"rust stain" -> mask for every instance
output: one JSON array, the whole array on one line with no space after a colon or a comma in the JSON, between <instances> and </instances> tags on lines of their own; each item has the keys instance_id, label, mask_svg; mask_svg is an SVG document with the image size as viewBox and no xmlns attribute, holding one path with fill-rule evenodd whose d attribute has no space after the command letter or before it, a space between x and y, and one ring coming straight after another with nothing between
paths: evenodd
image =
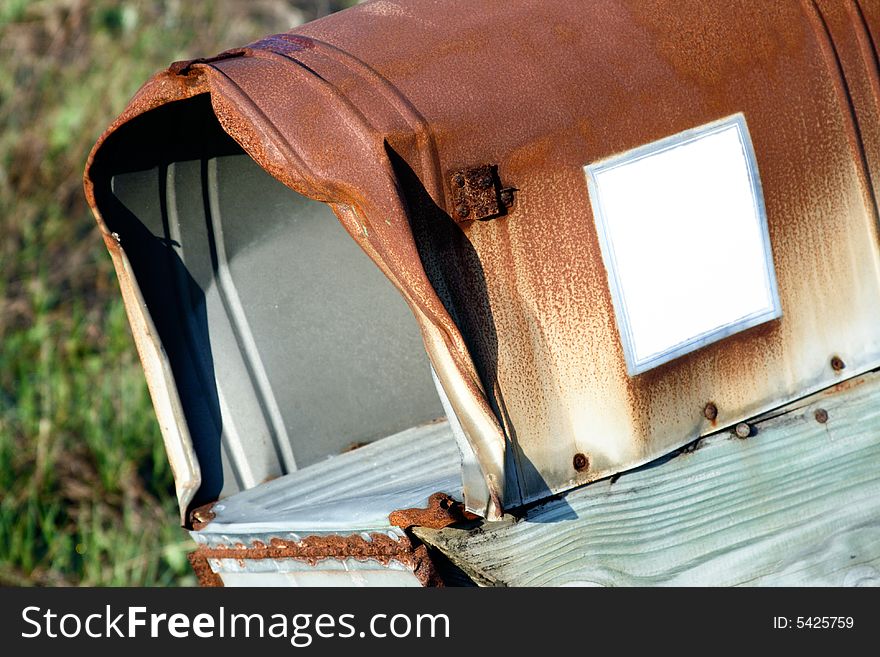
<instances>
[{"instance_id":1,"label":"rust stain","mask_svg":"<svg viewBox=\"0 0 880 657\"><path fill-rule=\"evenodd\" d=\"M357 450L370 444L370 442L366 441L355 441L346 446L342 449L340 453L345 453Z\"/></svg>"},{"instance_id":2,"label":"rust stain","mask_svg":"<svg viewBox=\"0 0 880 657\"><path fill-rule=\"evenodd\" d=\"M463 509L464 505L445 493L437 493L430 495L427 508L413 508L394 511L389 516L389 522L393 525L405 530L414 526L425 527L433 529L441 529L455 523L475 519L479 517Z\"/></svg>"},{"instance_id":3,"label":"rust stain","mask_svg":"<svg viewBox=\"0 0 880 657\"><path fill-rule=\"evenodd\" d=\"M483 221L505 215L513 203L515 190L511 188L503 188L498 177L497 166L482 165L453 171L448 177L452 200L452 216L460 223L474 220Z\"/></svg>"},{"instance_id":4,"label":"rust stain","mask_svg":"<svg viewBox=\"0 0 880 657\"><path fill-rule=\"evenodd\" d=\"M213 510L216 503L215 501L192 510L190 513L190 523L192 528L196 530L200 530L202 529L215 519L216 515Z\"/></svg>"},{"instance_id":5,"label":"rust stain","mask_svg":"<svg viewBox=\"0 0 880 657\"><path fill-rule=\"evenodd\" d=\"M828 396L833 396L839 393L864 385L865 381L865 377L855 377L857 378L848 379L836 384L832 387L824 391L824 394Z\"/></svg>"},{"instance_id":6,"label":"rust stain","mask_svg":"<svg viewBox=\"0 0 880 657\"><path fill-rule=\"evenodd\" d=\"M404 536L395 539L386 534L376 532L369 534L369 541L360 535L312 535L298 541L276 538L270 539L268 544L256 540L249 546L238 544L231 546L199 546L191 559L236 559L243 567L247 560L274 559L295 559L316 567L324 559L354 559L360 561L374 560L384 565L395 562L410 569L424 586L434 587L443 585L425 546L417 540Z\"/></svg>"},{"instance_id":7,"label":"rust stain","mask_svg":"<svg viewBox=\"0 0 880 657\"><path fill-rule=\"evenodd\" d=\"M704 417L709 421L714 423L718 415L718 410L715 404L709 401L704 408L703 413Z\"/></svg>"},{"instance_id":8,"label":"rust stain","mask_svg":"<svg viewBox=\"0 0 880 657\"><path fill-rule=\"evenodd\" d=\"M198 580L199 586L204 587L224 587L223 582L220 576L213 572L208 562L208 558L197 550L187 554L187 558Z\"/></svg>"}]
</instances>

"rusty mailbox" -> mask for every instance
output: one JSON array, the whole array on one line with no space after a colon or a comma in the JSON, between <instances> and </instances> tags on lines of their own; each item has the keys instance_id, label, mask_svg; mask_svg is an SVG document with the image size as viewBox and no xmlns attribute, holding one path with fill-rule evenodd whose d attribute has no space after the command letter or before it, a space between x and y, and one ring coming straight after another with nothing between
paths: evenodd
<instances>
[{"instance_id":1,"label":"rusty mailbox","mask_svg":"<svg viewBox=\"0 0 880 657\"><path fill-rule=\"evenodd\" d=\"M647 464L703 436L748 420L880 366L880 251L877 198L880 188L880 83L877 68L880 4L864 1L829 2L414 2L377 0L203 60L176 62L150 79L100 139L86 165L86 191L112 256L174 473L182 513L211 569L228 584L278 577L300 584L335 576L349 583L436 582L428 555L406 531L412 526L440 526L475 514L491 521L555 494Z\"/></svg>"}]
</instances>

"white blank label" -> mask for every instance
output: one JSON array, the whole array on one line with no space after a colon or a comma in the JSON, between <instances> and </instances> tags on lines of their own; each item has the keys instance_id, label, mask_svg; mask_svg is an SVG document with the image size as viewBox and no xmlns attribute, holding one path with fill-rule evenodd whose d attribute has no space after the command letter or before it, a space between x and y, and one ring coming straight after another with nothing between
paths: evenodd
<instances>
[{"instance_id":1,"label":"white blank label","mask_svg":"<svg viewBox=\"0 0 880 657\"><path fill-rule=\"evenodd\" d=\"M593 207L630 374L642 372L733 333L781 316L756 165L744 118L737 116L653 143L586 167Z\"/></svg>"}]
</instances>

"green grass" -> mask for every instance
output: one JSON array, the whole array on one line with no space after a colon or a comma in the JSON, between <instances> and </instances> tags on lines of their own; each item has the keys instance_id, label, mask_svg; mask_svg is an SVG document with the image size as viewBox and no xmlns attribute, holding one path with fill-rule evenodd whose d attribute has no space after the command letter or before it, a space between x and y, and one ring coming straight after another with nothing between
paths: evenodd
<instances>
[{"instance_id":1,"label":"green grass","mask_svg":"<svg viewBox=\"0 0 880 657\"><path fill-rule=\"evenodd\" d=\"M122 110L130 96L153 72L177 59L207 55L283 30L309 15L320 2L301 2L302 13L283 0L198 2L168 1L0 0L0 585L162 585L195 583L184 556L193 546L178 524L173 482L109 260L82 195L82 171L88 151L106 125Z\"/></svg>"}]
</instances>

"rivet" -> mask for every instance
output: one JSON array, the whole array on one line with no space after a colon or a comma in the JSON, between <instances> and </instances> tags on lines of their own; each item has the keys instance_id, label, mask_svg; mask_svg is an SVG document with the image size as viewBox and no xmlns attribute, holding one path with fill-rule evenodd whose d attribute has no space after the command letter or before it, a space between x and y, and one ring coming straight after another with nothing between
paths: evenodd
<instances>
[{"instance_id":1,"label":"rivet","mask_svg":"<svg viewBox=\"0 0 880 657\"><path fill-rule=\"evenodd\" d=\"M464 204L460 204L456 206L456 212L459 217L463 218L469 215L470 211L469 207Z\"/></svg>"},{"instance_id":2,"label":"rivet","mask_svg":"<svg viewBox=\"0 0 880 657\"><path fill-rule=\"evenodd\" d=\"M573 458L573 466L575 470L580 472L589 469L589 460L587 456L582 453L576 453Z\"/></svg>"},{"instance_id":3,"label":"rivet","mask_svg":"<svg viewBox=\"0 0 880 657\"><path fill-rule=\"evenodd\" d=\"M817 422L823 424L827 422L829 417L828 412L824 409L821 408L816 410L814 416Z\"/></svg>"},{"instance_id":4,"label":"rivet","mask_svg":"<svg viewBox=\"0 0 880 657\"><path fill-rule=\"evenodd\" d=\"M710 402L705 405L703 412L704 416L708 421L713 421L717 418L718 410L715 404Z\"/></svg>"},{"instance_id":5,"label":"rivet","mask_svg":"<svg viewBox=\"0 0 880 657\"><path fill-rule=\"evenodd\" d=\"M454 184L458 187L463 187L465 183L465 179L463 175L460 173L458 173L454 175L453 180Z\"/></svg>"},{"instance_id":6,"label":"rivet","mask_svg":"<svg viewBox=\"0 0 880 657\"><path fill-rule=\"evenodd\" d=\"M481 177L479 181L479 186L484 189L488 189L492 184L492 177L488 174Z\"/></svg>"},{"instance_id":7,"label":"rivet","mask_svg":"<svg viewBox=\"0 0 880 657\"><path fill-rule=\"evenodd\" d=\"M838 356L832 356L830 363L833 370L838 372L843 370L846 366L843 360Z\"/></svg>"},{"instance_id":8,"label":"rivet","mask_svg":"<svg viewBox=\"0 0 880 657\"><path fill-rule=\"evenodd\" d=\"M751 427L746 423L742 422L737 424L735 428L735 432L738 437L742 439L748 438L751 433Z\"/></svg>"}]
</instances>

